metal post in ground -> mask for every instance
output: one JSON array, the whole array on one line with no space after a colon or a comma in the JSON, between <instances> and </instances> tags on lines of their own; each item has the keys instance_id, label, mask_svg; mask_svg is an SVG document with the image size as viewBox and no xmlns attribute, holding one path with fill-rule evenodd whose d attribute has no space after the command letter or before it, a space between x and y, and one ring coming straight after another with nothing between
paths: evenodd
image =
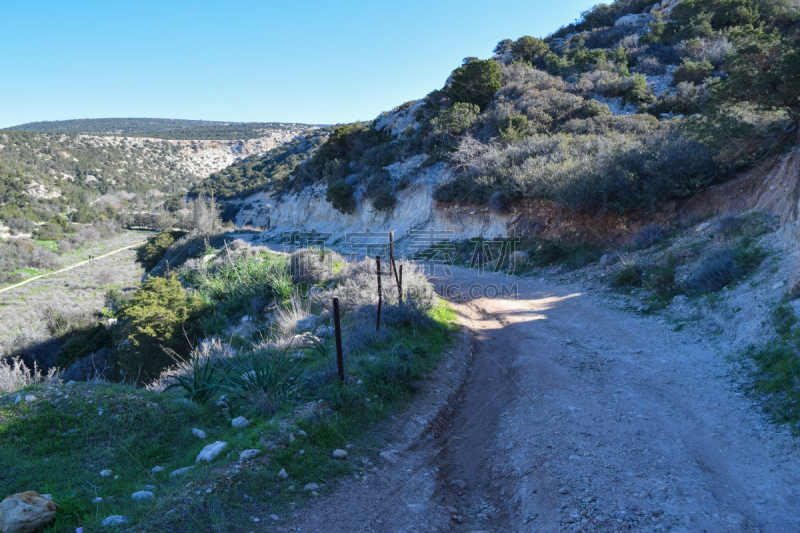
<instances>
[{"instance_id":1,"label":"metal post in ground","mask_svg":"<svg viewBox=\"0 0 800 533\"><path fill-rule=\"evenodd\" d=\"M342 346L339 303L338 298L333 298L333 310L334 320L335 338L337 357L337 367L339 379L343 382L345 378L344 373L343 353Z\"/></svg>"},{"instance_id":2,"label":"metal post in ground","mask_svg":"<svg viewBox=\"0 0 800 533\"><path fill-rule=\"evenodd\" d=\"M379 331L380 325L380 318L382 302L381 270L380 256L376 256L377 272L378 298L377 316L376 331Z\"/></svg>"},{"instance_id":3,"label":"metal post in ground","mask_svg":"<svg viewBox=\"0 0 800 533\"><path fill-rule=\"evenodd\" d=\"M398 293L399 303L402 304L402 294L401 283L394 258L393 249L393 232L390 232L389 236L390 254L390 263L398 288Z\"/></svg>"}]
</instances>

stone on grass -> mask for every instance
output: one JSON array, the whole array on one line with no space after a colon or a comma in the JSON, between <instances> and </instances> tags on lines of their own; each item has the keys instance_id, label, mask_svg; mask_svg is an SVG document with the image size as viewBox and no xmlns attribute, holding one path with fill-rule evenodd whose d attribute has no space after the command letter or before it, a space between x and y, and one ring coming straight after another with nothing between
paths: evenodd
<instances>
[{"instance_id":1,"label":"stone on grass","mask_svg":"<svg viewBox=\"0 0 800 533\"><path fill-rule=\"evenodd\" d=\"M271 517L270 518L275 521L279 521L280 519L278 515L273 514L269 516Z\"/></svg>"},{"instance_id":2,"label":"stone on grass","mask_svg":"<svg viewBox=\"0 0 800 533\"><path fill-rule=\"evenodd\" d=\"M307 483L309 484L305 485L304 490L308 490L315 491L319 489L319 486L315 483Z\"/></svg>"},{"instance_id":3,"label":"stone on grass","mask_svg":"<svg viewBox=\"0 0 800 533\"><path fill-rule=\"evenodd\" d=\"M303 319L296 321L295 326L296 331L300 331L312 329L314 328L319 320L319 317L315 315L310 315Z\"/></svg>"},{"instance_id":4,"label":"stone on grass","mask_svg":"<svg viewBox=\"0 0 800 533\"><path fill-rule=\"evenodd\" d=\"M156 486L150 485L145 485L144 488L144 490L149 491L155 490L156 488Z\"/></svg>"},{"instance_id":5,"label":"stone on grass","mask_svg":"<svg viewBox=\"0 0 800 533\"><path fill-rule=\"evenodd\" d=\"M192 431L192 435L193 435L199 439L201 439L201 440L206 438L206 434L204 431L197 428L193 428Z\"/></svg>"},{"instance_id":6,"label":"stone on grass","mask_svg":"<svg viewBox=\"0 0 800 533\"><path fill-rule=\"evenodd\" d=\"M250 424L249 420L242 416L241 416L232 420L232 426L236 428L242 428L246 427Z\"/></svg>"},{"instance_id":7,"label":"stone on grass","mask_svg":"<svg viewBox=\"0 0 800 533\"><path fill-rule=\"evenodd\" d=\"M22 400L22 397L19 395L17 395L14 400L15 405L16 404L21 402L20 401Z\"/></svg>"},{"instance_id":8,"label":"stone on grass","mask_svg":"<svg viewBox=\"0 0 800 533\"><path fill-rule=\"evenodd\" d=\"M24 398L26 402L32 402L36 400L36 396L32 395L26 395Z\"/></svg>"},{"instance_id":9,"label":"stone on grass","mask_svg":"<svg viewBox=\"0 0 800 533\"><path fill-rule=\"evenodd\" d=\"M112 470L105 469L107 470L101 470L100 475L102 477L109 477L113 474Z\"/></svg>"},{"instance_id":10,"label":"stone on grass","mask_svg":"<svg viewBox=\"0 0 800 533\"><path fill-rule=\"evenodd\" d=\"M202 460L209 462L213 461L227 446L227 442L217 441L215 443L208 445L203 448L196 458L196 462L200 462Z\"/></svg>"},{"instance_id":11,"label":"stone on grass","mask_svg":"<svg viewBox=\"0 0 800 533\"><path fill-rule=\"evenodd\" d=\"M175 470L169 474L169 478L181 476L185 474L190 471L193 467L189 466L190 467L186 467Z\"/></svg>"},{"instance_id":12,"label":"stone on grass","mask_svg":"<svg viewBox=\"0 0 800 533\"><path fill-rule=\"evenodd\" d=\"M103 500L103 498L101 497L95 497L91 502L91 503L98 504L102 502Z\"/></svg>"},{"instance_id":13,"label":"stone on grass","mask_svg":"<svg viewBox=\"0 0 800 533\"><path fill-rule=\"evenodd\" d=\"M346 451L342 449L337 449L333 451L333 457L336 459L346 459L348 455L347 451Z\"/></svg>"},{"instance_id":14,"label":"stone on grass","mask_svg":"<svg viewBox=\"0 0 800 533\"><path fill-rule=\"evenodd\" d=\"M125 516L117 515L112 515L103 520L101 524L104 526L124 524L128 522L129 518Z\"/></svg>"},{"instance_id":15,"label":"stone on grass","mask_svg":"<svg viewBox=\"0 0 800 533\"><path fill-rule=\"evenodd\" d=\"M278 472L277 477L284 479L288 478L288 474L285 469L280 469L282 470Z\"/></svg>"},{"instance_id":16,"label":"stone on grass","mask_svg":"<svg viewBox=\"0 0 800 533\"><path fill-rule=\"evenodd\" d=\"M248 460L253 458L261 454L261 450L257 449L249 449L241 452L239 457L240 461Z\"/></svg>"},{"instance_id":17,"label":"stone on grass","mask_svg":"<svg viewBox=\"0 0 800 533\"><path fill-rule=\"evenodd\" d=\"M39 526L48 522L52 519L58 507L54 502L41 496L33 491L27 491L9 496L0 503L0 530L4 533L30 533L36 530Z\"/></svg>"},{"instance_id":18,"label":"stone on grass","mask_svg":"<svg viewBox=\"0 0 800 533\"><path fill-rule=\"evenodd\" d=\"M151 470L154 474L165 470L165 468L161 466L156 466L151 469Z\"/></svg>"},{"instance_id":19,"label":"stone on grass","mask_svg":"<svg viewBox=\"0 0 800 533\"><path fill-rule=\"evenodd\" d=\"M149 491L139 491L132 494L132 500L137 501L143 501L151 499L155 496L154 495L153 493Z\"/></svg>"}]
</instances>

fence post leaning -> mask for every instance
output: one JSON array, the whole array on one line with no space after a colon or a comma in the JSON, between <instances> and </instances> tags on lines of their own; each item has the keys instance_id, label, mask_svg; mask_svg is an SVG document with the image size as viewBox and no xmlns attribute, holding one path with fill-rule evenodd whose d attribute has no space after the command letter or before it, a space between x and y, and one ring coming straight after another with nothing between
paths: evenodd
<instances>
[{"instance_id":1,"label":"fence post leaning","mask_svg":"<svg viewBox=\"0 0 800 533\"><path fill-rule=\"evenodd\" d=\"M345 378L344 371L342 343L340 317L339 302L338 298L333 298L333 310L334 320L335 338L337 362L338 377L343 382Z\"/></svg>"},{"instance_id":2,"label":"fence post leaning","mask_svg":"<svg viewBox=\"0 0 800 533\"><path fill-rule=\"evenodd\" d=\"M390 257L390 265L393 271L394 276L398 287L398 295L399 303L402 304L402 294L401 283L394 258L393 249L393 232L390 232L389 235Z\"/></svg>"},{"instance_id":3,"label":"fence post leaning","mask_svg":"<svg viewBox=\"0 0 800 533\"><path fill-rule=\"evenodd\" d=\"M379 331L380 325L380 318L382 302L382 297L381 274L380 256L376 256L377 272L378 299L376 331Z\"/></svg>"}]
</instances>

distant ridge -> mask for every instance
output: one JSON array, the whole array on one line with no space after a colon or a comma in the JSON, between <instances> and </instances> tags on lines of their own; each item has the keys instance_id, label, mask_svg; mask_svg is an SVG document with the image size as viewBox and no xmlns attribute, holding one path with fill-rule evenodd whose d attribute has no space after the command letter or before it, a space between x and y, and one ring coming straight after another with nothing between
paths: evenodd
<instances>
[{"instance_id":1,"label":"distant ridge","mask_svg":"<svg viewBox=\"0 0 800 533\"><path fill-rule=\"evenodd\" d=\"M263 137L272 131L296 128L297 124L287 123L270 123L252 122L248 123L173 119L143 118L100 118L98 119L78 119L58 121L33 122L7 128L11 130L53 133L82 133L100 135L142 136L167 139L184 140L242 140Z\"/></svg>"}]
</instances>

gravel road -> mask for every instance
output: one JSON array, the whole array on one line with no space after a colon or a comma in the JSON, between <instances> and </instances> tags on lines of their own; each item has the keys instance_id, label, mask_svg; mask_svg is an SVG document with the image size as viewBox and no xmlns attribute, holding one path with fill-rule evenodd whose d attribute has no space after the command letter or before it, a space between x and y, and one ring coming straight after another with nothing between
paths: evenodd
<instances>
[{"instance_id":1,"label":"gravel road","mask_svg":"<svg viewBox=\"0 0 800 533\"><path fill-rule=\"evenodd\" d=\"M449 287L448 296L459 313L466 332L412 407L388 425L384 437L385 452L377 464L362 458L363 474L309 506L277 530L312 532L519 532L604 531L779 532L800 531L800 472L796 442L754 410L753 402L737 390L722 352L692 330L676 332L653 319L611 309L601 296L585 294L579 286L553 285L531 278L513 278L455 268L452 277L433 280ZM517 298L483 297L502 285L517 285Z\"/></svg>"}]
</instances>

